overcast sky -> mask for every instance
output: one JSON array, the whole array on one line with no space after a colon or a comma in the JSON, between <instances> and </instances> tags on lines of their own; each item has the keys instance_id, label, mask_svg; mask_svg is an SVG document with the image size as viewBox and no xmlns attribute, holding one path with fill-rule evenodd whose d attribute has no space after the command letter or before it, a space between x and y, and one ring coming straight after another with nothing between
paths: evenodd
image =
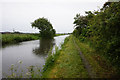
<instances>
[{"instance_id":1,"label":"overcast sky","mask_svg":"<svg viewBox=\"0 0 120 80\"><path fill-rule=\"evenodd\" d=\"M103 6L103 4L108 0L1 0L0 5L0 27L2 27L2 29L0 31L13 31L13 29L17 31L24 32L39 32L39 30L32 28L30 23L34 21L36 19L43 17L48 18L48 20L52 23L53 27L56 31L58 33L63 33L72 32L74 28L72 27L74 26L73 24L74 18L77 13L84 15L85 10L86 11L92 11L97 10Z\"/></svg>"}]
</instances>

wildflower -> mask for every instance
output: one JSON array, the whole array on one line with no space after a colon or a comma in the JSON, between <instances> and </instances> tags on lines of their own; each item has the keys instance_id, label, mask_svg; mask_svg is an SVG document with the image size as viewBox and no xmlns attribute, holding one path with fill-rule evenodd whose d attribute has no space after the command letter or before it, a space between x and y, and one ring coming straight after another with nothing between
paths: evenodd
<instances>
[{"instance_id":1,"label":"wildflower","mask_svg":"<svg viewBox=\"0 0 120 80\"><path fill-rule=\"evenodd\" d=\"M31 72L27 72L26 74L27 76L31 76Z\"/></svg>"},{"instance_id":2,"label":"wildflower","mask_svg":"<svg viewBox=\"0 0 120 80\"><path fill-rule=\"evenodd\" d=\"M17 75L14 73L12 73L12 77L15 77Z\"/></svg>"},{"instance_id":3,"label":"wildflower","mask_svg":"<svg viewBox=\"0 0 120 80\"><path fill-rule=\"evenodd\" d=\"M11 64L11 67L15 66L13 65L15 64Z\"/></svg>"},{"instance_id":4,"label":"wildflower","mask_svg":"<svg viewBox=\"0 0 120 80\"><path fill-rule=\"evenodd\" d=\"M32 72L34 67L35 66L31 66L27 67L28 71Z\"/></svg>"},{"instance_id":5,"label":"wildflower","mask_svg":"<svg viewBox=\"0 0 120 80\"><path fill-rule=\"evenodd\" d=\"M10 70L13 71L14 67L14 64L11 64Z\"/></svg>"},{"instance_id":6,"label":"wildflower","mask_svg":"<svg viewBox=\"0 0 120 80\"><path fill-rule=\"evenodd\" d=\"M17 62L21 64L22 64L22 63L21 59L20 61Z\"/></svg>"}]
</instances>

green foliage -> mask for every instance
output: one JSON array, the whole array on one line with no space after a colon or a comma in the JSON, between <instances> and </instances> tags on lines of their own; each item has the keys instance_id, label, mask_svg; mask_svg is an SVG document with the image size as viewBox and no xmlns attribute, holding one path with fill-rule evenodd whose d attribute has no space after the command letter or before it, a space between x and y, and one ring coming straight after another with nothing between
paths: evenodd
<instances>
[{"instance_id":1,"label":"green foliage","mask_svg":"<svg viewBox=\"0 0 120 80\"><path fill-rule=\"evenodd\" d=\"M86 12L87 16L83 16L79 14L78 13L74 19L75 19L74 23L75 25L75 31L74 29L73 34L77 37L81 35L81 36L85 36L85 37L89 36L91 31L89 29L89 25L88 24L92 17L94 16L92 12L91 11L87 11L89 12Z\"/></svg>"},{"instance_id":2,"label":"green foliage","mask_svg":"<svg viewBox=\"0 0 120 80\"><path fill-rule=\"evenodd\" d=\"M91 66L92 72L97 74L95 76L94 78L111 78L115 77L115 78L120 76L117 74L120 74L116 72L118 72L117 68L115 68L115 66L111 64L112 63L108 61L108 57L105 56L101 54L98 53L100 52L96 52L94 47L91 47L90 41L86 41L82 42L77 38L73 36L74 39L80 49L80 50L84 56Z\"/></svg>"},{"instance_id":3,"label":"green foliage","mask_svg":"<svg viewBox=\"0 0 120 80\"><path fill-rule=\"evenodd\" d=\"M75 18L73 19L75 19L74 24L77 24L74 26L81 28L88 26L87 25L88 20L87 20L85 16L81 16L80 14L77 14Z\"/></svg>"},{"instance_id":4,"label":"green foliage","mask_svg":"<svg viewBox=\"0 0 120 80\"><path fill-rule=\"evenodd\" d=\"M47 58L45 62L45 65L43 66L44 68L43 69L43 73L54 64L54 62L57 58L60 53L60 49L59 51L57 45L55 48L55 53L53 53L50 51Z\"/></svg>"},{"instance_id":5,"label":"green foliage","mask_svg":"<svg viewBox=\"0 0 120 80\"><path fill-rule=\"evenodd\" d=\"M47 69L48 70L44 71L43 76L43 78L87 78L89 77L87 72L81 59L79 52L75 46L74 43L72 36L68 36L70 37L66 37L63 44L62 43L61 48L62 49L58 50L57 51L54 55L53 53L54 59L55 58L53 63L51 64L50 65ZM53 58L51 58L51 62L52 60Z\"/></svg>"},{"instance_id":6,"label":"green foliage","mask_svg":"<svg viewBox=\"0 0 120 80\"><path fill-rule=\"evenodd\" d=\"M39 39L39 35L35 34L2 34L2 39L1 37L2 41L2 45L4 46L6 44L15 43L25 41L32 40Z\"/></svg>"},{"instance_id":7,"label":"green foliage","mask_svg":"<svg viewBox=\"0 0 120 80\"><path fill-rule=\"evenodd\" d=\"M54 30L52 24L47 20L49 19L47 19L43 17L43 18L36 19L35 21L31 23L31 26L39 29L40 31L40 36L44 38L53 38L54 37L56 32L55 29Z\"/></svg>"},{"instance_id":8,"label":"green foliage","mask_svg":"<svg viewBox=\"0 0 120 80\"><path fill-rule=\"evenodd\" d=\"M95 47L97 53L98 52L99 52L104 55L108 56L108 58L112 63L113 64L117 66L118 66L119 70L120 62L120 46L119 48L120 42L120 30L119 32L120 28L120 2L116 3L111 3L107 2L107 4L106 2L101 10L100 8L100 11L91 12L91 11L86 12L87 15L85 16L77 15L75 18L75 19L74 23L76 28L75 29L73 32L73 34L77 37L82 41L88 41L88 40L90 41L92 45L95 45L92 47Z\"/></svg>"},{"instance_id":9,"label":"green foliage","mask_svg":"<svg viewBox=\"0 0 120 80\"><path fill-rule=\"evenodd\" d=\"M67 35L69 34L63 33L59 34L55 34L55 36L58 36Z\"/></svg>"}]
</instances>

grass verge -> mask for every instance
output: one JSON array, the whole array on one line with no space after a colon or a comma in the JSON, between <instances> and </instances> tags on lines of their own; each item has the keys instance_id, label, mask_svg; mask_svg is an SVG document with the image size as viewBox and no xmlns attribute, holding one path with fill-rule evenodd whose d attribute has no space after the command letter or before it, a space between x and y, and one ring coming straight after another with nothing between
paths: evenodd
<instances>
[{"instance_id":1,"label":"grass verge","mask_svg":"<svg viewBox=\"0 0 120 80\"><path fill-rule=\"evenodd\" d=\"M46 61L45 65L43 69L42 78L87 78L89 77L80 57L79 51L74 47L74 42L73 44L72 36L69 37L68 37L64 40L64 44L62 44L61 49L62 50L56 50L56 53L54 54L49 54L49 55Z\"/></svg>"},{"instance_id":2,"label":"grass verge","mask_svg":"<svg viewBox=\"0 0 120 80\"><path fill-rule=\"evenodd\" d=\"M97 78L115 78L119 77L118 73L116 72L118 72L115 67L115 66L110 63L107 59L107 57L104 57L106 56L99 54L101 53L96 52L96 50L94 48L90 47L89 42L84 42L86 43L80 42L80 40L73 36L74 38L74 39L79 47L81 51L84 55L87 60L91 66L92 67L92 71L95 73Z\"/></svg>"}]
</instances>

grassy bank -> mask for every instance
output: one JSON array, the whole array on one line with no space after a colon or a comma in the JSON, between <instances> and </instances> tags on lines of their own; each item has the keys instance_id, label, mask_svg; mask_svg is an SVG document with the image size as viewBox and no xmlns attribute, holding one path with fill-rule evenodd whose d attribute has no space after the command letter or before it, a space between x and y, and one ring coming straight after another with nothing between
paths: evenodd
<instances>
[{"instance_id":1,"label":"grassy bank","mask_svg":"<svg viewBox=\"0 0 120 80\"><path fill-rule=\"evenodd\" d=\"M34 40L39 39L39 35L37 34L2 34L2 38L1 37L0 39L2 39L2 43L3 46L7 44L20 42L25 41Z\"/></svg>"},{"instance_id":2,"label":"grassy bank","mask_svg":"<svg viewBox=\"0 0 120 80\"><path fill-rule=\"evenodd\" d=\"M111 64L111 63L107 61L107 58L102 55L101 55L96 52L95 52L94 48L92 48L88 45L90 44L80 42L78 39L73 36L69 36L71 37L66 38L64 44L62 46L61 50L56 50L56 54L51 55L50 53L46 61L43 71L43 76L41 77L46 78L88 78L90 77L86 68L85 67L85 66L80 56L80 52L79 51L75 46L74 41L75 41L80 49L80 50L88 62L91 68L91 72L95 74L94 78L115 78L119 77L118 71L116 70L115 66Z\"/></svg>"},{"instance_id":3,"label":"grassy bank","mask_svg":"<svg viewBox=\"0 0 120 80\"><path fill-rule=\"evenodd\" d=\"M119 76L117 69L113 64L112 66L112 63L108 61L108 57L104 56L106 55L101 55L101 53L98 53L94 48L90 47L90 46L89 42L85 42L85 43L82 42L77 38L73 36L74 38L74 39L79 47L81 51L84 55L87 60L91 66L92 70L92 72L96 74L96 76L94 77L101 78L118 78Z\"/></svg>"},{"instance_id":4,"label":"grassy bank","mask_svg":"<svg viewBox=\"0 0 120 80\"><path fill-rule=\"evenodd\" d=\"M59 36L66 35L68 34L55 34L55 36Z\"/></svg>"},{"instance_id":5,"label":"grassy bank","mask_svg":"<svg viewBox=\"0 0 120 80\"><path fill-rule=\"evenodd\" d=\"M0 37L0 43L1 41L3 46L7 44L16 43L24 41L35 40L40 38L39 34L1 34ZM54 36L59 36L64 35L66 34L57 34Z\"/></svg>"},{"instance_id":6,"label":"grassy bank","mask_svg":"<svg viewBox=\"0 0 120 80\"><path fill-rule=\"evenodd\" d=\"M43 70L44 70L43 72L43 76L41 77L46 78L85 78L89 77L87 73L86 69L85 69L79 54L79 52L74 46L74 44L71 36L67 38L66 38L63 45L62 46L61 50L56 50L56 54L50 55L48 57L46 61L46 63Z\"/></svg>"}]
</instances>

